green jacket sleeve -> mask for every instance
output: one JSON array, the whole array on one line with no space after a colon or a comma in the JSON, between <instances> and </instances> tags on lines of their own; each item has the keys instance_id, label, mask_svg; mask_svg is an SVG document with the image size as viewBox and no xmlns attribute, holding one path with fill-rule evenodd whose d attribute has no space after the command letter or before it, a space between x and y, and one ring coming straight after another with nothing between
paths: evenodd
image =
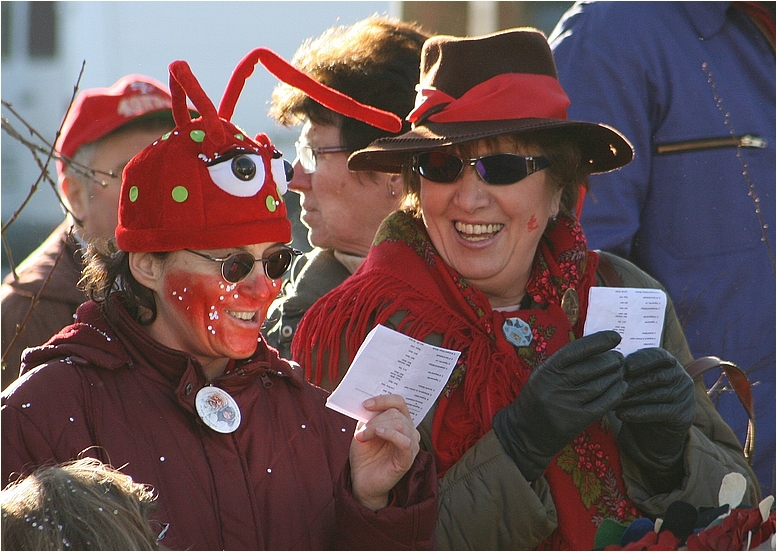
<instances>
[{"instance_id":1,"label":"green jacket sleeve","mask_svg":"<svg viewBox=\"0 0 777 552\"><path fill-rule=\"evenodd\" d=\"M755 505L760 499L760 490L755 476L743 455L742 446L729 426L723 421L709 398L702 377L695 379L696 415L687 439L684 461L685 476L681 488L666 494L654 495L640 470L625 454L621 457L624 477L629 496L646 515L661 516L672 502L680 500L697 506L717 506L718 493L722 479L727 473L736 472L744 475L748 482L748 489L743 500L746 504ZM668 299L662 338L662 347L674 355L683 366L687 366L693 359L672 302ZM625 287L655 288L664 289L657 281L629 262L610 254L602 253L609 258Z\"/></svg>"}]
</instances>

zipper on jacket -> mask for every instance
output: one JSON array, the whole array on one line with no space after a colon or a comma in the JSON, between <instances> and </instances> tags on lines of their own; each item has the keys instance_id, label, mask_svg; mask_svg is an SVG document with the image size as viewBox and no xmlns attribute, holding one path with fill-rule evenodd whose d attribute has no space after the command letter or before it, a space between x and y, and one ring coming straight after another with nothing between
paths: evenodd
<instances>
[{"instance_id":1,"label":"zipper on jacket","mask_svg":"<svg viewBox=\"0 0 777 552\"><path fill-rule=\"evenodd\" d=\"M260 376L261 379L264 387L268 388L272 387L273 383L271 379L269 377L267 372L265 370Z\"/></svg>"},{"instance_id":2,"label":"zipper on jacket","mask_svg":"<svg viewBox=\"0 0 777 552\"><path fill-rule=\"evenodd\" d=\"M731 136L715 138L707 138L692 140L665 143L656 145L656 154L661 155L687 152L730 147L759 148L766 148L766 141L759 137L754 135L749 134L741 136Z\"/></svg>"}]
</instances>

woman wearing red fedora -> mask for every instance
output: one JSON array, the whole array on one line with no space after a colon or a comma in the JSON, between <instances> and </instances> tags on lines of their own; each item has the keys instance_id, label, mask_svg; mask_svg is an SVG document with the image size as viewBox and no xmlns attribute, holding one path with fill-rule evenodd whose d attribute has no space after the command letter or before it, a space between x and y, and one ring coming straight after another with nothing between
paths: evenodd
<instances>
[{"instance_id":1,"label":"woman wearing red fedora","mask_svg":"<svg viewBox=\"0 0 777 552\"><path fill-rule=\"evenodd\" d=\"M95 247L84 277L92 300L79 307L76 321L40 347L26 351L21 376L2 396L2 478L5 483L44 464L66 462L85 454L121 468L137 482L152 485L159 496L154 520L165 527L160 545L167 549L230 550L412 549L433 547L437 507L436 482L430 454L419 450L419 437L403 399L396 395L377 396L364 404L375 415L354 434L356 422L325 407L326 393L304 381L300 367L281 358L259 335L264 317L296 252L286 245L292 238L283 198L292 169L264 133L252 139L230 121L239 93L258 60L300 83L308 80L266 49L256 49L238 65L217 112L184 61L170 64L170 84L176 128L133 157L124 171L115 246ZM202 116L192 120L186 105L188 96Z\"/></svg>"},{"instance_id":2,"label":"woman wearing red fedora","mask_svg":"<svg viewBox=\"0 0 777 552\"><path fill-rule=\"evenodd\" d=\"M553 57L543 34L533 29L516 29L476 38L437 36L424 43L416 106L408 117L414 128L401 136L378 140L349 157L349 169L402 173L410 202L383 222L366 261L352 277L313 306L300 325L291 350L314 382L331 388L342 378L364 337L377 324L384 324L415 338L461 352L460 361L433 410L421 424L422 446L435 454L440 483L439 547L457 549L593 549L597 529L606 518L625 525L642 516L661 516L674 501L715 507L722 478L732 471L743 475L748 483L744 503L756 504L758 488L737 440L710 403L701 380L694 382L682 367L693 360L671 303L667 304L660 347L639 350L625 357L615 350L620 334L609 330L583 336L590 288L618 280L617 287L660 288L659 283L623 259L589 250L576 216L588 174L615 170L632 160L632 147L619 132L603 125L567 120L568 99L557 79Z\"/></svg>"}]
</instances>

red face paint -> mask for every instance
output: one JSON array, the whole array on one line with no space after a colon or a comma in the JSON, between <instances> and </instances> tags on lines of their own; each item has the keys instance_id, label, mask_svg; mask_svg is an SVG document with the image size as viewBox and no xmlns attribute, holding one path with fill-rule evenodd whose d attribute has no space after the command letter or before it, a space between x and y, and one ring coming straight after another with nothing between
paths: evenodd
<instances>
[{"instance_id":1,"label":"red face paint","mask_svg":"<svg viewBox=\"0 0 777 552\"><path fill-rule=\"evenodd\" d=\"M529 232L533 232L539 228L536 218L534 214L532 214L528 222L527 223L527 229Z\"/></svg>"},{"instance_id":2,"label":"red face paint","mask_svg":"<svg viewBox=\"0 0 777 552\"><path fill-rule=\"evenodd\" d=\"M226 283L218 274L208 274L171 268L166 274L164 296L159 299L165 305L160 305L158 317L155 323L160 322L166 325L167 345L187 352L199 358L208 359L226 358L235 359L247 358L255 351L259 337L260 329L270 304L277 294L279 287L277 283L266 278L262 272L253 273L237 284Z\"/></svg>"}]
</instances>

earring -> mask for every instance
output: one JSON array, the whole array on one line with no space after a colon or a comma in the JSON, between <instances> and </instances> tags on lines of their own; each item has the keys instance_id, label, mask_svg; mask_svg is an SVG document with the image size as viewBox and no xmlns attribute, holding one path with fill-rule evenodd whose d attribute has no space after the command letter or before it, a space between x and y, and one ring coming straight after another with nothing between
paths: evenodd
<instances>
[{"instance_id":1,"label":"earring","mask_svg":"<svg viewBox=\"0 0 777 552\"><path fill-rule=\"evenodd\" d=\"M396 190L393 188L391 188L390 191L391 196L394 197L396 196Z\"/></svg>"}]
</instances>

